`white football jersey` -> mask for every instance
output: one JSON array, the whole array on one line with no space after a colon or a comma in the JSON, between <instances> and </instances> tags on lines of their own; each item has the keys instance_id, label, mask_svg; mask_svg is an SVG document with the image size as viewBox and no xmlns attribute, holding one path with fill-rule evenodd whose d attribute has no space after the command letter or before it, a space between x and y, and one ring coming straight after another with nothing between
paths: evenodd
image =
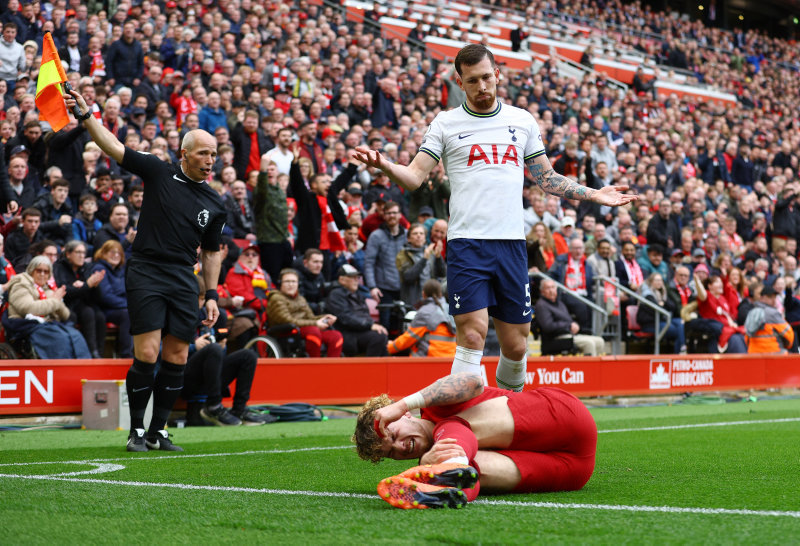
<instances>
[{"instance_id":1,"label":"white football jersey","mask_svg":"<svg viewBox=\"0 0 800 546\"><path fill-rule=\"evenodd\" d=\"M528 111L498 102L497 110L484 114L472 112L465 103L461 107L439 113L430 125L419 150L442 162L451 183L450 214L447 240L459 238L509 240L525 239L522 199L525 160L543 155L545 151L538 124Z\"/></svg>"}]
</instances>

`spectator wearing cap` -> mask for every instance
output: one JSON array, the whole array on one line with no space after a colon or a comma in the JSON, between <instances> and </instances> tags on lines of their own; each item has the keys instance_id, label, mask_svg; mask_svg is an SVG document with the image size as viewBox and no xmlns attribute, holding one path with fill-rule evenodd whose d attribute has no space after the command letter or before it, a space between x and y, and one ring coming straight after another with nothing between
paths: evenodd
<instances>
[{"instance_id":1,"label":"spectator wearing cap","mask_svg":"<svg viewBox=\"0 0 800 546\"><path fill-rule=\"evenodd\" d=\"M787 323L786 319L776 308L776 301L778 294L772 285L763 287L753 307L749 312L745 323L746 333L745 338L748 353L772 354L784 354L794 343L794 332L791 326Z\"/></svg>"},{"instance_id":2,"label":"spectator wearing cap","mask_svg":"<svg viewBox=\"0 0 800 546\"><path fill-rule=\"evenodd\" d=\"M555 246L555 251L556 255L565 255L568 251L568 242L576 232L575 231L575 226L576 222L574 217L570 216L565 216L561 221L560 228L561 229L552 233Z\"/></svg>"},{"instance_id":3,"label":"spectator wearing cap","mask_svg":"<svg viewBox=\"0 0 800 546\"><path fill-rule=\"evenodd\" d=\"M428 206L420 207L417 213L417 221L419 224L424 225L426 221L434 216L434 212L432 208Z\"/></svg>"},{"instance_id":4,"label":"spectator wearing cap","mask_svg":"<svg viewBox=\"0 0 800 546\"><path fill-rule=\"evenodd\" d=\"M334 327L343 334L343 353L347 356L357 356L363 354L370 357L385 356L388 337L388 332L382 325L374 322L370 314L368 306L364 297L359 291L360 272L353 266L346 264L341 266L337 272L338 283L331 291L326 300L326 311L337 317Z\"/></svg>"},{"instance_id":5,"label":"spectator wearing cap","mask_svg":"<svg viewBox=\"0 0 800 546\"><path fill-rule=\"evenodd\" d=\"M16 84L17 75L25 69L25 54L23 46L16 39L18 32L18 28L17 23L11 21L3 23L3 34L0 43L0 78L6 80L9 89L13 89Z\"/></svg>"},{"instance_id":6,"label":"spectator wearing cap","mask_svg":"<svg viewBox=\"0 0 800 546\"><path fill-rule=\"evenodd\" d=\"M672 277L672 273L668 263L664 258L665 250L660 244L649 244L645 255L640 257L638 261L643 273L645 280L654 272L658 272L667 283Z\"/></svg>"},{"instance_id":7,"label":"spectator wearing cap","mask_svg":"<svg viewBox=\"0 0 800 546\"><path fill-rule=\"evenodd\" d=\"M243 297L243 306L255 310L262 320L267 307L267 299L269 290L273 287L270 277L260 266L260 250L257 244L251 242L241 253L238 259L225 278L225 283L232 297L239 296Z\"/></svg>"},{"instance_id":8,"label":"spectator wearing cap","mask_svg":"<svg viewBox=\"0 0 800 546\"><path fill-rule=\"evenodd\" d=\"M122 85L136 88L141 82L144 75L144 55L141 43L135 39L136 28L133 21L126 21L123 25L122 35L119 40L114 41L108 49L105 56L106 72L108 77L107 84L115 89Z\"/></svg>"},{"instance_id":9,"label":"spectator wearing cap","mask_svg":"<svg viewBox=\"0 0 800 546\"><path fill-rule=\"evenodd\" d=\"M61 178L53 181L50 186L50 192L42 195L35 201L33 206L41 211L42 215L39 229L46 238L51 240L63 247L66 242L72 238L72 205L68 198L70 183L65 179Z\"/></svg>"},{"instance_id":10,"label":"spectator wearing cap","mask_svg":"<svg viewBox=\"0 0 800 546\"><path fill-rule=\"evenodd\" d=\"M252 171L259 171L261 163L261 157L269 150L274 147L274 143L266 134L260 126L260 118L258 112L254 110L246 110L242 122L237 123L231 132L231 139L234 149L234 165L239 180L247 180L248 174Z\"/></svg>"},{"instance_id":11,"label":"spectator wearing cap","mask_svg":"<svg viewBox=\"0 0 800 546\"><path fill-rule=\"evenodd\" d=\"M39 181L45 170L45 163L47 151L47 147L42 136L43 132L39 121L36 119L25 122L22 134L18 134L10 140L6 145L6 160L17 153L27 152L28 156L28 164L31 174ZM17 148L21 146L22 150Z\"/></svg>"}]
</instances>

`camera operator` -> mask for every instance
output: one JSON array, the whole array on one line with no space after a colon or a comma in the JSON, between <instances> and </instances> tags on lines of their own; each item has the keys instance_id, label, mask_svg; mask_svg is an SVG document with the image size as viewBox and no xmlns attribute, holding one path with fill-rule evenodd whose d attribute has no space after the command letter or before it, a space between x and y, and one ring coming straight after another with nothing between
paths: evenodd
<instances>
[{"instance_id":1,"label":"camera operator","mask_svg":"<svg viewBox=\"0 0 800 546\"><path fill-rule=\"evenodd\" d=\"M259 425L275 421L274 417L256 412L247 408L257 363L257 354L249 349L242 349L226 355L226 344L228 331L221 319L214 327L203 327L198 330L198 335L190 346L181 396L187 400L187 424L191 426L208 423L219 426ZM198 277L200 286L198 323L205 319L205 287L202 278ZM230 396L229 385L236 379L236 386L233 398L233 406L230 411L222 405L222 398Z\"/></svg>"}]
</instances>

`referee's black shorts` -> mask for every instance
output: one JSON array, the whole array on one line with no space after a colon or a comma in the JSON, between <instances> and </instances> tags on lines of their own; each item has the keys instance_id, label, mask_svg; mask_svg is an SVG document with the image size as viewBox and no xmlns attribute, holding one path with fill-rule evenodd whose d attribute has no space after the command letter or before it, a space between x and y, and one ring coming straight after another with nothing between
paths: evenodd
<instances>
[{"instance_id":1,"label":"referee's black shorts","mask_svg":"<svg viewBox=\"0 0 800 546\"><path fill-rule=\"evenodd\" d=\"M162 336L169 334L188 343L194 339L198 316L198 283L192 267L172 264L162 264L132 257L127 263L126 274L126 287L132 334L136 335L162 329Z\"/></svg>"}]
</instances>

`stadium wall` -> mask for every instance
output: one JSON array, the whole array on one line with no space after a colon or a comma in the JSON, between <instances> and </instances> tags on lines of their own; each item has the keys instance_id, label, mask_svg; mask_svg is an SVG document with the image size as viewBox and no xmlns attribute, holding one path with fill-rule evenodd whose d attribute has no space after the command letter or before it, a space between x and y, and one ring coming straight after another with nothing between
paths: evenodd
<instances>
[{"instance_id":1,"label":"stadium wall","mask_svg":"<svg viewBox=\"0 0 800 546\"><path fill-rule=\"evenodd\" d=\"M556 386L579 396L640 395L690 392L800 387L800 355L633 355L629 356L529 358L526 390L543 386ZM250 404L279 404L299 401L322 405L363 403L366 399L384 392L396 398L416 391L450 372L451 360L442 358L410 358L349 358L333 361L329 359L263 359L259 361L251 396ZM119 380L125 377L131 361L120 359L100 360L0 360L0 415L80 413L82 405L81 380ZM485 358L483 367L488 384L493 384L497 358Z\"/></svg>"}]
</instances>

